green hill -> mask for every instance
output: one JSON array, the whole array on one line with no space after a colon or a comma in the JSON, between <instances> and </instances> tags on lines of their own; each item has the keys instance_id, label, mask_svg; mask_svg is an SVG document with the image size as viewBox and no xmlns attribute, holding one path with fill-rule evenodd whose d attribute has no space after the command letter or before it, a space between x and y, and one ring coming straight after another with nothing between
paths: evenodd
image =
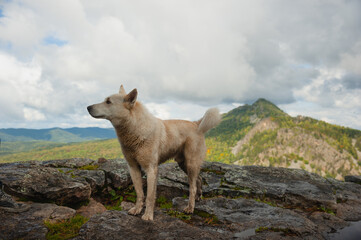
<instances>
[{"instance_id":1,"label":"green hill","mask_svg":"<svg viewBox=\"0 0 361 240\"><path fill-rule=\"evenodd\" d=\"M67 145L63 143L58 143L46 141L25 141L23 142L2 142L0 150L0 156L8 155L10 154L24 152L35 151L47 149L53 149L51 148Z\"/></svg>"},{"instance_id":2,"label":"green hill","mask_svg":"<svg viewBox=\"0 0 361 240\"><path fill-rule=\"evenodd\" d=\"M301 168L326 176L341 178L345 175L350 174L361 175L361 131L336 125L331 124L308 117L291 117L267 100L260 99L253 104L241 106L223 115L223 119L220 125L208 133L207 143L209 148L208 153L208 159L212 161L218 161L243 165L255 165L288 167Z\"/></svg>"},{"instance_id":3,"label":"green hill","mask_svg":"<svg viewBox=\"0 0 361 240\"><path fill-rule=\"evenodd\" d=\"M216 161L228 163L232 163L237 160L237 156L233 154L231 150L237 143L241 139L262 119L270 117L277 118L284 118L289 116L271 102L261 98L251 105L247 104L236 108L227 113L223 114L221 123L215 128L210 130L207 134L207 140L208 152L207 159L210 161Z\"/></svg>"},{"instance_id":4,"label":"green hill","mask_svg":"<svg viewBox=\"0 0 361 240\"><path fill-rule=\"evenodd\" d=\"M234 109L227 113L222 116L222 122L215 128L210 130L206 137L217 137L218 140L223 141L229 142L230 144L234 143L244 136L247 131L260 119L271 117L283 117L288 115L285 113L274 104L264 99L258 99L254 104L241 106Z\"/></svg>"},{"instance_id":5,"label":"green hill","mask_svg":"<svg viewBox=\"0 0 361 240\"><path fill-rule=\"evenodd\" d=\"M42 129L0 129L0 156L16 153L30 151L34 151L52 148L53 147L62 146L68 143L72 143L105 139L112 139L116 138L115 132L113 128L106 129L94 127L88 128L72 128L64 129L60 128Z\"/></svg>"},{"instance_id":6,"label":"green hill","mask_svg":"<svg viewBox=\"0 0 361 240\"><path fill-rule=\"evenodd\" d=\"M0 129L0 139L4 142L43 141L58 142L62 143L79 142L94 140L115 138L116 136L114 130L111 128L108 129L92 127L90 128L72 128L64 129L60 128L40 129L26 129L22 128L16 129Z\"/></svg>"},{"instance_id":7,"label":"green hill","mask_svg":"<svg viewBox=\"0 0 361 240\"><path fill-rule=\"evenodd\" d=\"M41 161L58 159L79 158L86 158L97 159L101 157L110 158L122 158L123 156L120 149L119 142L115 139L109 139L109 140L87 141L89 142L73 143L63 144L51 143L56 145L43 145L29 151L17 152L16 153L0 155L0 163L10 162L27 161L32 160ZM41 145L41 141L37 143Z\"/></svg>"}]
</instances>

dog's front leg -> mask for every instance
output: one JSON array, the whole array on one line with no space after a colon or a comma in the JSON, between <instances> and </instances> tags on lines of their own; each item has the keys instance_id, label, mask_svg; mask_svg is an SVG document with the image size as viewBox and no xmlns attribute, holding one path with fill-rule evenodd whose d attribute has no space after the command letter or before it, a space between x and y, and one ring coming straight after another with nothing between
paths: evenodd
<instances>
[{"instance_id":1,"label":"dog's front leg","mask_svg":"<svg viewBox=\"0 0 361 240\"><path fill-rule=\"evenodd\" d=\"M157 179L158 173L158 166L156 165L154 166L149 166L147 170L146 168L147 180L147 190L146 205L146 209L144 214L142 217L143 220L153 220L154 210L155 201L156 195Z\"/></svg>"},{"instance_id":2,"label":"dog's front leg","mask_svg":"<svg viewBox=\"0 0 361 240\"><path fill-rule=\"evenodd\" d=\"M143 188L142 183L142 179L141 172L140 168L138 164L134 162L128 162L129 166L130 173L131 177L137 196L136 202L135 206L128 211L129 214L134 215L138 215L142 211L144 198Z\"/></svg>"}]
</instances>

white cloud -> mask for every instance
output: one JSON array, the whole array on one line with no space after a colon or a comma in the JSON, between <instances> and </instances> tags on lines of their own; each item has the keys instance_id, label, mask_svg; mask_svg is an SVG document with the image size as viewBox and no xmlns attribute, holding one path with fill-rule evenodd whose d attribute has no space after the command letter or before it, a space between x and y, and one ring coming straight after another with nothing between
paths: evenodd
<instances>
[{"instance_id":1,"label":"white cloud","mask_svg":"<svg viewBox=\"0 0 361 240\"><path fill-rule=\"evenodd\" d=\"M341 54L341 56L340 67L348 71L358 75L361 76L361 40L357 42L350 51Z\"/></svg>"},{"instance_id":2,"label":"white cloud","mask_svg":"<svg viewBox=\"0 0 361 240\"><path fill-rule=\"evenodd\" d=\"M2 110L0 114L3 120L14 114L16 119L25 117L22 113L24 107L43 108L47 107L47 101L46 101L48 93L52 90L50 85L48 82L41 80L41 67L35 61L25 62L21 62L12 56L0 51L0 65L2 69L0 72L0 84L1 86L0 103Z\"/></svg>"},{"instance_id":3,"label":"white cloud","mask_svg":"<svg viewBox=\"0 0 361 240\"><path fill-rule=\"evenodd\" d=\"M357 76L349 80L348 76L344 70L339 68L329 69L324 68L319 70L319 76L311 81L310 84L306 85L302 88L294 91L294 94L297 98L306 100L320 105L324 107L330 107L346 109L351 110L361 110L361 76ZM358 87L349 88L348 85L357 86L358 83Z\"/></svg>"},{"instance_id":4,"label":"white cloud","mask_svg":"<svg viewBox=\"0 0 361 240\"><path fill-rule=\"evenodd\" d=\"M360 1L289 1L283 0L263 1L124 1L66 0L62 1L28 0L13 0L0 4L3 15L0 19L0 59L5 65L1 64L0 85L1 116L4 121L16 120L16 126L27 121L23 109L31 109L44 115L44 119L39 116L39 126L61 124L82 126L102 123L94 122L87 115L86 106L102 100L106 96L116 92L120 84L124 84L127 89L138 88L140 98L154 114L162 118L186 118L195 119L201 116L208 106L223 104L227 110L233 102L250 103L262 96L278 104L291 104L299 101L310 102L328 109L360 109L360 80L361 32ZM356 115L350 110L345 118L353 119ZM351 119L349 124L356 126Z\"/></svg>"},{"instance_id":5,"label":"white cloud","mask_svg":"<svg viewBox=\"0 0 361 240\"><path fill-rule=\"evenodd\" d=\"M46 118L44 114L39 111L35 109L29 108L24 108L23 111L24 109L24 114L25 120L30 121L38 121L45 120Z\"/></svg>"},{"instance_id":6,"label":"white cloud","mask_svg":"<svg viewBox=\"0 0 361 240\"><path fill-rule=\"evenodd\" d=\"M361 129L361 123L359 117L361 114L361 108L355 108L333 107L324 107L316 103L300 101L292 103L279 105L279 107L290 115L294 117L300 115L307 116L334 124L350 127L358 129Z\"/></svg>"},{"instance_id":7,"label":"white cloud","mask_svg":"<svg viewBox=\"0 0 361 240\"><path fill-rule=\"evenodd\" d=\"M236 107L242 105L237 103L227 104L203 105L195 103L190 102L170 101L162 103L146 103L145 105L150 112L157 117L161 119L183 119L193 121L195 121L203 117L204 113L211 107L217 107L222 114L229 111Z\"/></svg>"},{"instance_id":8,"label":"white cloud","mask_svg":"<svg viewBox=\"0 0 361 240\"><path fill-rule=\"evenodd\" d=\"M148 109L150 113L157 117L161 119L169 119L170 117L169 107L167 105L154 103L149 103L145 104L145 105L147 109Z\"/></svg>"}]
</instances>

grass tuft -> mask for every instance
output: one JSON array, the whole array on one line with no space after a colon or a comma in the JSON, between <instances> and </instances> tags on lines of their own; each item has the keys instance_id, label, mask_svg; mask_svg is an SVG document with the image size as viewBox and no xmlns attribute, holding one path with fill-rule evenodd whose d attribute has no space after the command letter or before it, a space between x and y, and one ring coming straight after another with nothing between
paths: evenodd
<instances>
[{"instance_id":1,"label":"grass tuft","mask_svg":"<svg viewBox=\"0 0 361 240\"><path fill-rule=\"evenodd\" d=\"M80 215L75 215L75 216L69 219L60 221L55 223L51 223L50 221L46 220L44 222L45 226L48 228L48 232L46 236L47 240L60 240L73 238L77 236L82 225L84 225L89 219L84 217Z\"/></svg>"},{"instance_id":2,"label":"grass tuft","mask_svg":"<svg viewBox=\"0 0 361 240\"><path fill-rule=\"evenodd\" d=\"M332 215L336 215L334 211L330 209L323 206L318 207L318 210Z\"/></svg>"},{"instance_id":3,"label":"grass tuft","mask_svg":"<svg viewBox=\"0 0 361 240\"><path fill-rule=\"evenodd\" d=\"M87 165L77 168L80 170L95 170L99 168L99 165L95 165L97 164L93 165Z\"/></svg>"},{"instance_id":4,"label":"grass tuft","mask_svg":"<svg viewBox=\"0 0 361 240\"><path fill-rule=\"evenodd\" d=\"M172 202L168 201L168 199L163 196L160 196L156 201L159 207L163 209L171 209L173 206Z\"/></svg>"},{"instance_id":5,"label":"grass tuft","mask_svg":"<svg viewBox=\"0 0 361 240\"><path fill-rule=\"evenodd\" d=\"M170 216L175 217L183 221L187 222L191 220L192 219L192 215L184 213L179 211L173 210L167 210L167 214Z\"/></svg>"}]
</instances>

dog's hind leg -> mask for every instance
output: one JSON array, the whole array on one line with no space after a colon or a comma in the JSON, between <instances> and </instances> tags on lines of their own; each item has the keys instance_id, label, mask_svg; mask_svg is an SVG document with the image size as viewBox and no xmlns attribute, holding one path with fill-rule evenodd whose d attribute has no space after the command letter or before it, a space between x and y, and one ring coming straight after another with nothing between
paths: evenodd
<instances>
[{"instance_id":1,"label":"dog's hind leg","mask_svg":"<svg viewBox=\"0 0 361 240\"><path fill-rule=\"evenodd\" d=\"M195 200L198 201L200 201L202 196L202 178L199 173L198 176L196 183L197 188ZM179 167L188 175L186 165L185 159L183 155L182 155L175 157L175 161L177 162Z\"/></svg>"},{"instance_id":2,"label":"dog's hind leg","mask_svg":"<svg viewBox=\"0 0 361 240\"><path fill-rule=\"evenodd\" d=\"M206 149L204 141L205 140L194 138L187 139L184 151L185 161L185 166L188 177L189 185L189 197L188 206L184 210L184 212L189 213L193 213L195 204L195 200L197 191L197 185L201 187L201 180L199 177L200 170L205 154ZM199 185L197 183L199 180Z\"/></svg>"},{"instance_id":3,"label":"dog's hind leg","mask_svg":"<svg viewBox=\"0 0 361 240\"><path fill-rule=\"evenodd\" d=\"M202 178L199 173L198 176L196 183L197 189L195 200L196 201L200 201L202 197Z\"/></svg>"},{"instance_id":4,"label":"dog's hind leg","mask_svg":"<svg viewBox=\"0 0 361 240\"><path fill-rule=\"evenodd\" d=\"M195 169L192 169L188 168L187 170L188 174L189 188L189 198L188 205L184 210L185 213L193 213L195 205L195 199L197 191L197 177L199 173L200 172Z\"/></svg>"}]
</instances>

